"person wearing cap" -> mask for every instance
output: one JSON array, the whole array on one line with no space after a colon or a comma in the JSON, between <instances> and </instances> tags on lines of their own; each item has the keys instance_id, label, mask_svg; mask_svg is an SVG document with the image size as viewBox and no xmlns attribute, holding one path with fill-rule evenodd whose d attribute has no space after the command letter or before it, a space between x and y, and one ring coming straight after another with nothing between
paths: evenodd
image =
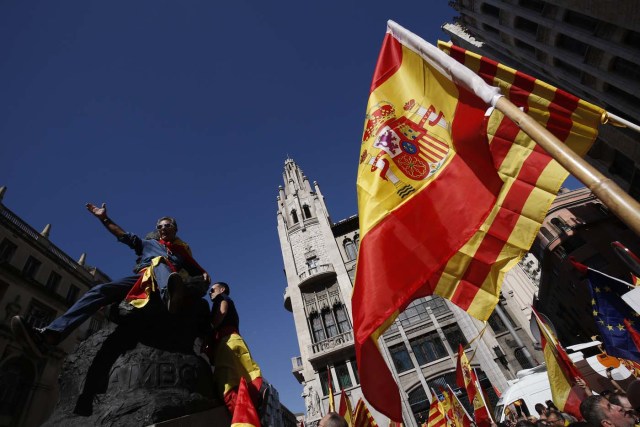
<instances>
[{"instance_id":1,"label":"person wearing cap","mask_svg":"<svg viewBox=\"0 0 640 427\"><path fill-rule=\"evenodd\" d=\"M632 427L635 423L635 417L630 413L619 406L608 401L605 397L598 395L592 395L583 400L580 406L580 411L583 417L591 427Z\"/></svg>"},{"instance_id":2,"label":"person wearing cap","mask_svg":"<svg viewBox=\"0 0 640 427\"><path fill-rule=\"evenodd\" d=\"M12 317L11 328L18 341L22 342L31 353L37 357L43 357L45 352L51 347L59 344L79 326L103 306L119 302L126 298L133 306L142 307L149 301L151 293L158 289L171 314L177 312L184 296L184 285L181 276L178 272L184 269L188 275L201 275L205 282L210 283L209 275L193 258L188 245L177 237L177 221L171 217L162 217L157 222L158 239L142 239L131 233L126 232L108 217L106 203L99 207L87 202L86 208L94 216L121 242L133 249L138 257L133 275L115 281L94 286L72 305L65 313L43 328L33 328L20 316Z\"/></svg>"}]
</instances>

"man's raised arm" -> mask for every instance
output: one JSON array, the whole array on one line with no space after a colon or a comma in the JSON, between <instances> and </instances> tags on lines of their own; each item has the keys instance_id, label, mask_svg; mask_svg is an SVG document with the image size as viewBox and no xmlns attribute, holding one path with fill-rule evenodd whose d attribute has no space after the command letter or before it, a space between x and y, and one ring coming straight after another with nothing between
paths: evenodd
<instances>
[{"instance_id":1,"label":"man's raised arm","mask_svg":"<svg viewBox=\"0 0 640 427\"><path fill-rule=\"evenodd\" d=\"M100 220L102 224L106 227L108 231L118 238L120 238L127 233L119 226L112 221L107 215L106 203L103 203L101 207L98 207L88 202L86 205L87 210L93 215Z\"/></svg>"}]
</instances>

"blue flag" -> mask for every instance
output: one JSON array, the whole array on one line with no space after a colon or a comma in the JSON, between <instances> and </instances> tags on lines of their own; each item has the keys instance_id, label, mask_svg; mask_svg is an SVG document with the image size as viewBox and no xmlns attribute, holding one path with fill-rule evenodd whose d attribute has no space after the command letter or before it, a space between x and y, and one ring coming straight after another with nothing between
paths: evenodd
<instances>
[{"instance_id":1,"label":"blue flag","mask_svg":"<svg viewBox=\"0 0 640 427\"><path fill-rule=\"evenodd\" d=\"M593 316L600 333L601 339L608 354L612 356L630 360L640 362L640 352L634 343L623 321L628 320L633 328L640 329L640 315L622 300L620 296L630 290L630 286L593 270L589 268L588 277L592 298Z\"/></svg>"}]
</instances>

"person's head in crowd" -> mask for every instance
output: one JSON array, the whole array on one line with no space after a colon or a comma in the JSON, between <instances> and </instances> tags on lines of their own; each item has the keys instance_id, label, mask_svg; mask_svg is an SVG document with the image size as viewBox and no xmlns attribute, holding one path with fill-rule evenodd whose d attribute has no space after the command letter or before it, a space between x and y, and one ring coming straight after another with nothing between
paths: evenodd
<instances>
[{"instance_id":1,"label":"person's head in crowd","mask_svg":"<svg viewBox=\"0 0 640 427\"><path fill-rule=\"evenodd\" d=\"M635 418L621 407L612 403L604 397L600 395L592 395L583 400L580 406L580 412L590 427L632 427L635 423Z\"/></svg>"},{"instance_id":2,"label":"person's head in crowd","mask_svg":"<svg viewBox=\"0 0 640 427\"><path fill-rule=\"evenodd\" d=\"M554 427L560 427L564 426L564 417L563 417L561 412L558 411L553 409L549 409L547 413L547 415L546 420L549 426Z\"/></svg>"},{"instance_id":3,"label":"person's head in crowd","mask_svg":"<svg viewBox=\"0 0 640 427\"><path fill-rule=\"evenodd\" d=\"M536 425L534 423L527 419L524 419L520 420L516 423L515 427L536 427Z\"/></svg>"},{"instance_id":4,"label":"person's head in crowd","mask_svg":"<svg viewBox=\"0 0 640 427\"><path fill-rule=\"evenodd\" d=\"M324 416L319 422L318 427L348 427L346 420L341 416L335 412L330 412Z\"/></svg>"},{"instance_id":5,"label":"person's head in crowd","mask_svg":"<svg viewBox=\"0 0 640 427\"><path fill-rule=\"evenodd\" d=\"M539 416L540 419L546 419L547 409L544 404L540 403L536 403L534 407Z\"/></svg>"},{"instance_id":6,"label":"person's head in crowd","mask_svg":"<svg viewBox=\"0 0 640 427\"><path fill-rule=\"evenodd\" d=\"M545 403L548 409L552 409L557 411L558 409L555 405L552 400L547 400Z\"/></svg>"}]
</instances>

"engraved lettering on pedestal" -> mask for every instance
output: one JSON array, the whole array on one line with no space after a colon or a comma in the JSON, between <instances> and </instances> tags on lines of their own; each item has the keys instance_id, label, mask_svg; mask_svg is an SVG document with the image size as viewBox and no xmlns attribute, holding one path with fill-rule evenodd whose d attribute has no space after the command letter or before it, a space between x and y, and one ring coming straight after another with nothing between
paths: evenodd
<instances>
[{"instance_id":1,"label":"engraved lettering on pedestal","mask_svg":"<svg viewBox=\"0 0 640 427\"><path fill-rule=\"evenodd\" d=\"M178 383L176 376L176 368L174 364L170 363L159 363L157 367L158 371L158 382L157 387L167 387L174 386Z\"/></svg>"}]
</instances>

